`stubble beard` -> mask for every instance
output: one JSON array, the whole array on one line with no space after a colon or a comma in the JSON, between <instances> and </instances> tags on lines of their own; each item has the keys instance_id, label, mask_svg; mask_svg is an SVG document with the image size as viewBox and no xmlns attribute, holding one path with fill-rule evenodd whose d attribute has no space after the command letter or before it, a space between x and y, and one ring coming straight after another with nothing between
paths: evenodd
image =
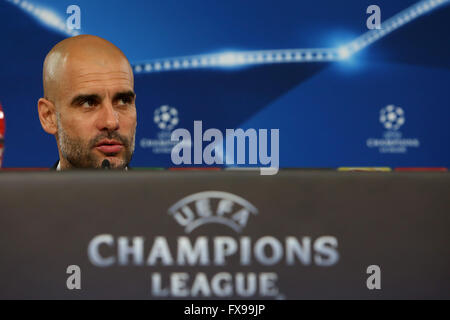
<instances>
[{"instance_id":1,"label":"stubble beard","mask_svg":"<svg viewBox=\"0 0 450 320\"><path fill-rule=\"evenodd\" d=\"M96 157L93 153L93 149L96 144L103 139L114 139L119 141L123 144L124 150L124 155L118 163L111 163L111 169L123 169L127 167L132 158L135 148L135 131L133 134L132 138L128 139L125 137L114 131L106 132L98 135L94 138L87 142L77 137L72 137L67 134L62 125L59 113L57 113L57 133L59 146L62 157L69 163L72 168L81 169L85 169L89 168L96 169L100 169L102 162L106 157Z\"/></svg>"}]
</instances>

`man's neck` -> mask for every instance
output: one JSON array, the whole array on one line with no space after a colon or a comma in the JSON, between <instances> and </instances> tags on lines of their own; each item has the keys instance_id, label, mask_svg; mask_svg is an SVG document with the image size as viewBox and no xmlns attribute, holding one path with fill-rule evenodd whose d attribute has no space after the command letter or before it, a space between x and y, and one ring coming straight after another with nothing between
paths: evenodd
<instances>
[{"instance_id":1,"label":"man's neck","mask_svg":"<svg viewBox=\"0 0 450 320\"><path fill-rule=\"evenodd\" d=\"M61 161L58 161L58 164L56 168L56 171L62 171L61 166ZM128 167L127 165L124 169L124 171L128 171Z\"/></svg>"}]
</instances>

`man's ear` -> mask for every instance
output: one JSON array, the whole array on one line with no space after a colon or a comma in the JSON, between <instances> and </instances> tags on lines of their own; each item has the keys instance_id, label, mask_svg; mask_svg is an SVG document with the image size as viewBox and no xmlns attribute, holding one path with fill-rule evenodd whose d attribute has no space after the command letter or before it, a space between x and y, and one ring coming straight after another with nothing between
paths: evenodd
<instances>
[{"instance_id":1,"label":"man's ear","mask_svg":"<svg viewBox=\"0 0 450 320\"><path fill-rule=\"evenodd\" d=\"M48 133L54 135L57 133L57 122L55 106L52 102L44 98L40 98L38 101L38 112L40 121L43 129Z\"/></svg>"}]
</instances>

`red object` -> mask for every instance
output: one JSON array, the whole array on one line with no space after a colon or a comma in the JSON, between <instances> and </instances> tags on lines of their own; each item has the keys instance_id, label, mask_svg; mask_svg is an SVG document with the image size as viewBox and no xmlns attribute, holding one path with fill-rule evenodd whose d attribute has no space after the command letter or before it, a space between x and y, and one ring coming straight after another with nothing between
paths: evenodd
<instances>
[{"instance_id":1,"label":"red object","mask_svg":"<svg viewBox=\"0 0 450 320\"><path fill-rule=\"evenodd\" d=\"M0 102L0 140L4 139L5 131L5 116Z\"/></svg>"},{"instance_id":2,"label":"red object","mask_svg":"<svg viewBox=\"0 0 450 320\"><path fill-rule=\"evenodd\" d=\"M4 144L5 128L5 116L0 102L0 167L1 169L2 164L4 148Z\"/></svg>"},{"instance_id":3,"label":"red object","mask_svg":"<svg viewBox=\"0 0 450 320\"><path fill-rule=\"evenodd\" d=\"M443 167L404 167L402 168L395 168L395 171L404 172L432 172L430 171L439 172L447 172L448 170L447 168Z\"/></svg>"}]
</instances>

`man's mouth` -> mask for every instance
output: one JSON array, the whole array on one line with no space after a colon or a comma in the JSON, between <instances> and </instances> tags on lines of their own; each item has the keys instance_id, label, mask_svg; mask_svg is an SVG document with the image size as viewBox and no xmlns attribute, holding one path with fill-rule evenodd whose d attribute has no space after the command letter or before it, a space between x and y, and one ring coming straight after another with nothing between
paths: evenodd
<instances>
[{"instance_id":1,"label":"man's mouth","mask_svg":"<svg viewBox=\"0 0 450 320\"><path fill-rule=\"evenodd\" d=\"M123 144L116 140L114 140L104 139L95 145L96 149L103 153L107 155L110 155L118 153L123 149Z\"/></svg>"}]
</instances>

